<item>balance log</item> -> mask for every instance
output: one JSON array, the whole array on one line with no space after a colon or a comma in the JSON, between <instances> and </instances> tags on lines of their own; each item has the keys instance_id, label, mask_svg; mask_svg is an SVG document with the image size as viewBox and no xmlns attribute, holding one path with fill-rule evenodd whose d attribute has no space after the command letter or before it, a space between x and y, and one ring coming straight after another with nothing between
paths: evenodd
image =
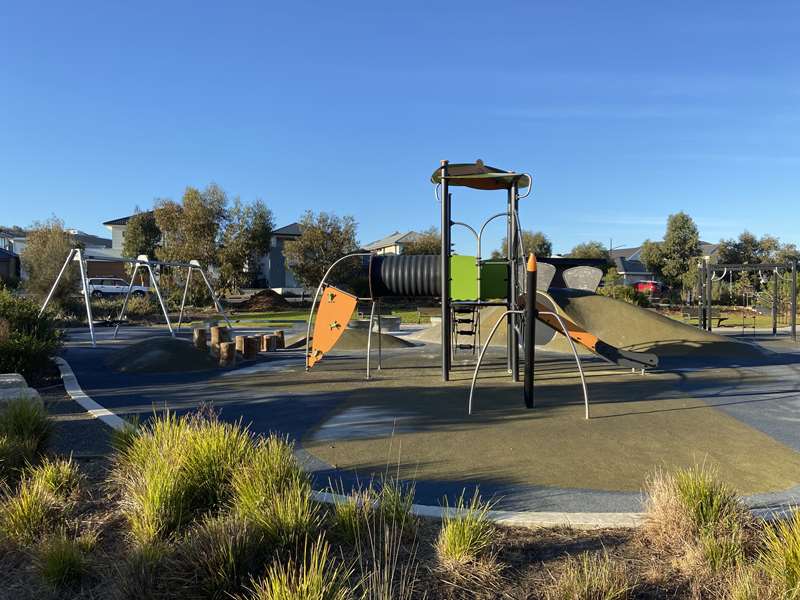
<instances>
[{"instance_id":1,"label":"balance log","mask_svg":"<svg viewBox=\"0 0 800 600\"><path fill-rule=\"evenodd\" d=\"M193 343L196 348L203 351L207 351L208 347L207 340L207 332L205 328L193 328Z\"/></svg>"},{"instance_id":2,"label":"balance log","mask_svg":"<svg viewBox=\"0 0 800 600\"><path fill-rule=\"evenodd\" d=\"M235 365L236 355L235 342L224 341L219 343L219 363L221 367L227 367Z\"/></svg>"}]
</instances>

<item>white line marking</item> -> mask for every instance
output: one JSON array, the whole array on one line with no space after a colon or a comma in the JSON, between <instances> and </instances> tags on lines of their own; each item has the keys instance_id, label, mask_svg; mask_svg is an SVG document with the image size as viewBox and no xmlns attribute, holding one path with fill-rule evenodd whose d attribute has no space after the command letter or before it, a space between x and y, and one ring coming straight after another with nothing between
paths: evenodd
<instances>
[{"instance_id":1,"label":"white line marking","mask_svg":"<svg viewBox=\"0 0 800 600\"><path fill-rule=\"evenodd\" d=\"M65 388L69 396L94 417L100 419L103 423L116 430L120 430L125 427L126 421L109 410L103 407L96 402L82 390L73 371L68 363L62 357L56 357L54 360L60 371Z\"/></svg>"}]
</instances>

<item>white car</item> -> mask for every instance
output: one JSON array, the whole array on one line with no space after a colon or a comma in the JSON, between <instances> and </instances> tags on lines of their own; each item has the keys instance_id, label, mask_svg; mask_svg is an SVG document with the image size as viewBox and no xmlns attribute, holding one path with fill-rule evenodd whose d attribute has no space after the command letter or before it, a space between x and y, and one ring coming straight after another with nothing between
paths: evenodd
<instances>
[{"instance_id":1,"label":"white car","mask_svg":"<svg viewBox=\"0 0 800 600\"><path fill-rule=\"evenodd\" d=\"M95 298L111 297L126 294L130 283L122 279L114 278L104 277L102 278L89 278L87 282L89 294ZM135 285L131 288L131 296L142 297L150 292L149 286Z\"/></svg>"}]
</instances>

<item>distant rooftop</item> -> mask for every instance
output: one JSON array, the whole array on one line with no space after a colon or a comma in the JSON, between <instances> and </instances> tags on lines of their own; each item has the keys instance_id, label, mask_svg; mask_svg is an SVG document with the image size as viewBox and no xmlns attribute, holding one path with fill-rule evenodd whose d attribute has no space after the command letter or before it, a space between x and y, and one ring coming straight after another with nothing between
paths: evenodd
<instances>
[{"instance_id":1,"label":"distant rooftop","mask_svg":"<svg viewBox=\"0 0 800 600\"><path fill-rule=\"evenodd\" d=\"M419 234L413 231L403 232L403 233L396 231L388 236L370 243L363 246L363 249L368 250L376 250L399 244L407 243L413 241Z\"/></svg>"},{"instance_id":2,"label":"distant rooftop","mask_svg":"<svg viewBox=\"0 0 800 600\"><path fill-rule=\"evenodd\" d=\"M120 218L111 220L103 223L103 225L107 226L120 225L126 225L129 221L136 213L135 214ZM146 213L151 213L154 211L143 211Z\"/></svg>"},{"instance_id":3,"label":"distant rooftop","mask_svg":"<svg viewBox=\"0 0 800 600\"><path fill-rule=\"evenodd\" d=\"M273 235L277 235L291 237L298 237L302 234L300 223L295 222L272 231Z\"/></svg>"}]
</instances>

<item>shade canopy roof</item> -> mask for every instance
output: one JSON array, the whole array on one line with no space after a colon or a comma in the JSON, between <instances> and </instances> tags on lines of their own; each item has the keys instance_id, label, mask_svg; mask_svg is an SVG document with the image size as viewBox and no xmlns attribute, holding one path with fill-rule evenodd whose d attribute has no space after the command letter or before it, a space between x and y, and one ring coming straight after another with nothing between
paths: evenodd
<instances>
[{"instance_id":1,"label":"shade canopy roof","mask_svg":"<svg viewBox=\"0 0 800 600\"><path fill-rule=\"evenodd\" d=\"M484 190L494 190L509 189L516 183L519 189L530 187L530 176L526 174L508 171L486 165L479 159L474 163L455 163L447 165L447 183L451 186L461 186ZM437 168L431 176L432 183L437 184L441 182L441 168Z\"/></svg>"}]
</instances>

